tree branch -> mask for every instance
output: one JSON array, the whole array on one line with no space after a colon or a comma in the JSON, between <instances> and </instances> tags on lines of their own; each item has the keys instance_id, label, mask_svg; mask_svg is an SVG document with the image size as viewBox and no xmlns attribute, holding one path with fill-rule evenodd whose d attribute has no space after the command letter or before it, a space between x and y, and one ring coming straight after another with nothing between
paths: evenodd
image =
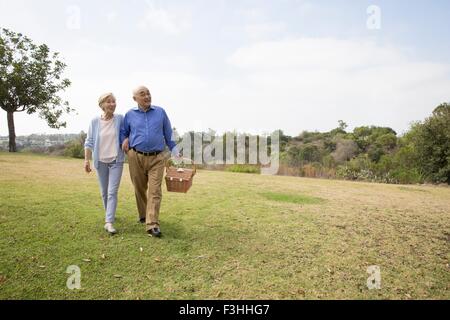
<instances>
[{"instance_id":1,"label":"tree branch","mask_svg":"<svg viewBox=\"0 0 450 320\"><path fill-rule=\"evenodd\" d=\"M15 112L15 111L17 107L5 105L1 107L1 108L7 112Z\"/></svg>"},{"instance_id":2,"label":"tree branch","mask_svg":"<svg viewBox=\"0 0 450 320\"><path fill-rule=\"evenodd\" d=\"M26 109L26 107L25 106L17 108L15 112L24 112ZM20 111L19 108L22 108Z\"/></svg>"}]
</instances>

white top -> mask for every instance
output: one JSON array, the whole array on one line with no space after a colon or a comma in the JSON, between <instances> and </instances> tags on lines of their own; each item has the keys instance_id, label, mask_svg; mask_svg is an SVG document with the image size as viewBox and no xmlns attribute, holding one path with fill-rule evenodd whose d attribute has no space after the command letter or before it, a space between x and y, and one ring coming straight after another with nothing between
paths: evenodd
<instances>
[{"instance_id":1,"label":"white top","mask_svg":"<svg viewBox=\"0 0 450 320\"><path fill-rule=\"evenodd\" d=\"M100 119L100 133L99 156L99 161L106 163L110 163L117 159L117 140L115 127L114 122L114 118L107 121Z\"/></svg>"}]
</instances>

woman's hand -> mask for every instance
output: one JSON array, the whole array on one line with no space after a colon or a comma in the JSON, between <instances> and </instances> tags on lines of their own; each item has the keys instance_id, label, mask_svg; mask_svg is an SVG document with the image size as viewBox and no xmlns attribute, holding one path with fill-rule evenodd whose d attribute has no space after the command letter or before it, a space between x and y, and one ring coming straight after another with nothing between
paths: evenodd
<instances>
[{"instance_id":1,"label":"woman's hand","mask_svg":"<svg viewBox=\"0 0 450 320\"><path fill-rule=\"evenodd\" d=\"M84 167L86 173L90 173L92 171L90 165L90 161L88 160L86 160L84 166Z\"/></svg>"},{"instance_id":2,"label":"woman's hand","mask_svg":"<svg viewBox=\"0 0 450 320\"><path fill-rule=\"evenodd\" d=\"M122 150L126 153L128 153L129 149L129 140L130 139L126 138L123 143L122 146Z\"/></svg>"}]
</instances>

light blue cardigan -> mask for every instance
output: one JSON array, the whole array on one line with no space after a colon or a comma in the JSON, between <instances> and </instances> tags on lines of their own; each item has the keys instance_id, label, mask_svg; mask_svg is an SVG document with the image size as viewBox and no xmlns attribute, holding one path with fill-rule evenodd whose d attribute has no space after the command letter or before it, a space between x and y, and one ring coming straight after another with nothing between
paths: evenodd
<instances>
[{"instance_id":1,"label":"light blue cardigan","mask_svg":"<svg viewBox=\"0 0 450 320\"><path fill-rule=\"evenodd\" d=\"M100 117L95 117L91 122L89 128L87 137L85 141L85 149L90 149L93 153L94 167L98 169L99 155L99 146L101 142L100 139ZM116 130L117 147L118 153L116 160L119 163L123 163L125 159L125 155L121 148L119 140L120 138L120 131L123 121L123 116L114 114L114 122Z\"/></svg>"}]
</instances>

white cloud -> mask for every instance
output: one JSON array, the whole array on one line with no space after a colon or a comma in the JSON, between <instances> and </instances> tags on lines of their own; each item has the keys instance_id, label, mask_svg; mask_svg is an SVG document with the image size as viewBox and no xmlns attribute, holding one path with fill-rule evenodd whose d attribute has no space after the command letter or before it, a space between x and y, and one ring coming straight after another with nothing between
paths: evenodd
<instances>
[{"instance_id":1,"label":"white cloud","mask_svg":"<svg viewBox=\"0 0 450 320\"><path fill-rule=\"evenodd\" d=\"M221 35L232 38L236 38L236 35L245 35L250 42L258 42L281 38L280 37L287 32L287 25L283 22L269 22L265 23L250 23L243 25L226 25L221 27L220 31Z\"/></svg>"},{"instance_id":2,"label":"white cloud","mask_svg":"<svg viewBox=\"0 0 450 320\"><path fill-rule=\"evenodd\" d=\"M285 68L302 68L313 69L317 68L336 69L346 69L390 64L398 62L404 57L396 48L380 47L374 43L369 41L363 41L341 40L330 38L302 38L300 39L287 39L279 41L273 41L259 42L246 47L239 48L227 61L231 64L242 68L263 70Z\"/></svg>"},{"instance_id":3,"label":"white cloud","mask_svg":"<svg viewBox=\"0 0 450 320\"><path fill-rule=\"evenodd\" d=\"M152 1L146 1L148 8L145 13L144 18L139 22L138 26L142 29L149 29L157 31L162 32L169 35L178 35L187 31L191 28L191 18L189 13L185 11L177 10L170 10L160 7L156 6Z\"/></svg>"},{"instance_id":4,"label":"white cloud","mask_svg":"<svg viewBox=\"0 0 450 320\"><path fill-rule=\"evenodd\" d=\"M233 93L239 99L230 99L229 105L241 105L246 107L235 110L241 115L248 118L257 113L258 125L269 130L279 127L293 134L298 134L302 129L315 130L328 130L336 126L338 119L349 121L352 126L373 124L390 126L400 131L404 131L412 120L421 120L428 116L436 105L449 99L448 92L450 85L450 66L424 61L416 61L397 48L378 45L372 42L353 40L342 40L327 38L303 38L261 42L237 49L227 61L232 66L241 71L242 76L233 84L227 84L224 90Z\"/></svg>"},{"instance_id":5,"label":"white cloud","mask_svg":"<svg viewBox=\"0 0 450 320\"><path fill-rule=\"evenodd\" d=\"M315 10L320 10L319 8L315 6L312 2L308 2L301 0L296 2L299 2L299 4L297 8L297 12L303 16L307 15L311 15L314 11Z\"/></svg>"},{"instance_id":6,"label":"white cloud","mask_svg":"<svg viewBox=\"0 0 450 320\"><path fill-rule=\"evenodd\" d=\"M269 39L273 37L279 36L281 34L286 31L286 24L282 22L275 23L267 23L249 24L244 26L245 32L251 40L264 40Z\"/></svg>"},{"instance_id":7,"label":"white cloud","mask_svg":"<svg viewBox=\"0 0 450 320\"><path fill-rule=\"evenodd\" d=\"M115 12L113 11L106 13L106 21L107 19L108 23L112 23L116 21L118 16L119 15Z\"/></svg>"},{"instance_id":8,"label":"white cloud","mask_svg":"<svg viewBox=\"0 0 450 320\"><path fill-rule=\"evenodd\" d=\"M236 12L238 16L240 16L247 20L251 21L260 20L266 18L266 14L264 10L262 8L258 8L255 7L251 8L241 9Z\"/></svg>"}]
</instances>

